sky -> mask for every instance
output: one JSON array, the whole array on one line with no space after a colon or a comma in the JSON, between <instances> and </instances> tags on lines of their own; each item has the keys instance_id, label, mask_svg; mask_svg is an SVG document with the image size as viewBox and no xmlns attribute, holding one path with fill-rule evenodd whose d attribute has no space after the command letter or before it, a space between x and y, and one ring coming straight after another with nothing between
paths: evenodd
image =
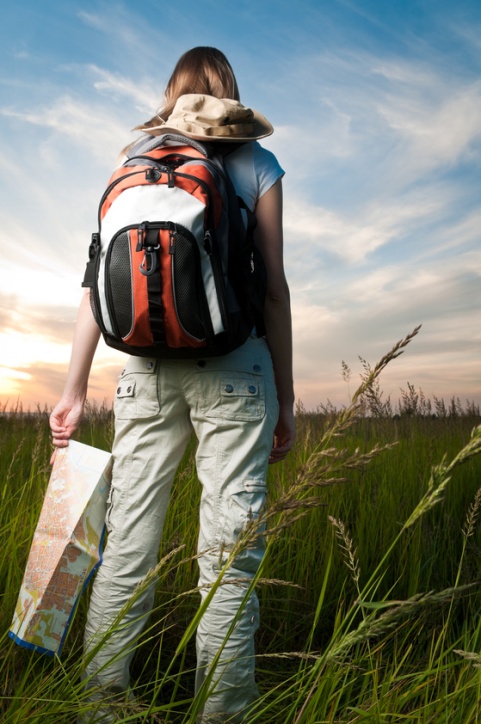
<instances>
[{"instance_id":1,"label":"sky","mask_svg":"<svg viewBox=\"0 0 481 724\"><path fill-rule=\"evenodd\" d=\"M423 328L401 356L389 364L381 379L382 395L396 403L409 383L429 398L481 402L481 244L481 4L476 0L241 0L184 0L183 4L152 0L24 0L4 6L0 30L0 405L9 409L21 403L24 409L55 405L63 389L91 232L96 230L98 201L122 148L137 136L130 131L160 108L166 83L180 54L196 45L214 45L226 53L236 73L243 103L262 112L276 128L274 134L262 143L276 154L286 173L284 180L285 265L293 301L295 396L310 410L329 401L338 407L347 404L363 370L360 357L372 365L420 323ZM90 378L89 399L109 404L125 357L100 343ZM342 375L343 362L353 371L348 385Z\"/></svg>"}]
</instances>

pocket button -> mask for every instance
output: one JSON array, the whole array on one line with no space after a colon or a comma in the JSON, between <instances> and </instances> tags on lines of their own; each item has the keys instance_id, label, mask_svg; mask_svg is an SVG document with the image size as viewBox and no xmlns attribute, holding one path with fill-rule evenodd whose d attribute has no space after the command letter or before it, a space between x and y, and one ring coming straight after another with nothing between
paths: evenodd
<instances>
[{"instance_id":1,"label":"pocket button","mask_svg":"<svg viewBox=\"0 0 481 724\"><path fill-rule=\"evenodd\" d=\"M224 389L226 393L231 393L235 390L234 389L233 385L229 384L226 384Z\"/></svg>"},{"instance_id":2,"label":"pocket button","mask_svg":"<svg viewBox=\"0 0 481 724\"><path fill-rule=\"evenodd\" d=\"M255 394L257 392L257 388L253 385L249 385L248 388L248 392L251 394Z\"/></svg>"}]
</instances>

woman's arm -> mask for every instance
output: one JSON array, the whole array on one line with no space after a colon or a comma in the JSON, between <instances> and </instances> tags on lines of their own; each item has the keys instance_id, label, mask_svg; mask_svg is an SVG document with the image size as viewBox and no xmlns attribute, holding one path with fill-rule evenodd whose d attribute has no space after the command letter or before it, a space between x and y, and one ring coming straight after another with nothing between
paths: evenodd
<instances>
[{"instance_id":1,"label":"woman's arm","mask_svg":"<svg viewBox=\"0 0 481 724\"><path fill-rule=\"evenodd\" d=\"M86 290L80 303L73 341L70 363L65 386L61 399L55 407L50 416L50 421L53 443L56 447L64 447L68 445L68 441L78 426L83 414L84 405L87 393L88 381L91 365L100 335L100 331L94 319L91 309L89 295L89 290Z\"/></svg>"},{"instance_id":2,"label":"woman's arm","mask_svg":"<svg viewBox=\"0 0 481 724\"><path fill-rule=\"evenodd\" d=\"M267 290L264 311L264 318L267 341L272 355L279 405L279 416L270 462L276 462L283 459L291 448L295 437L293 373L292 368L292 330L289 288L285 277L283 261L282 204L282 183L280 179L257 201L256 210L257 226L255 232L255 241L264 259L267 271Z\"/></svg>"}]
</instances>

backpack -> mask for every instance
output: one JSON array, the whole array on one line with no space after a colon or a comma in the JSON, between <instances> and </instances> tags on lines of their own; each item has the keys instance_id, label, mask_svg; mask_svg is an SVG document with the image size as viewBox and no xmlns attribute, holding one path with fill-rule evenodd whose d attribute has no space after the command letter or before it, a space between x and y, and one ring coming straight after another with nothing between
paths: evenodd
<instances>
[{"instance_id":1,"label":"backpack","mask_svg":"<svg viewBox=\"0 0 481 724\"><path fill-rule=\"evenodd\" d=\"M132 355L160 358L188 358L223 355L242 345L255 328L258 337L265 333L262 314L266 285L265 268L260 254L253 241L255 217L237 195L226 171L223 160L226 151L232 150L232 144L203 144L182 135L167 134L139 140L128 152L126 161L113 174L99 204L99 231L92 234L88 261L82 286L90 288L92 310L107 345Z\"/></svg>"}]
</instances>

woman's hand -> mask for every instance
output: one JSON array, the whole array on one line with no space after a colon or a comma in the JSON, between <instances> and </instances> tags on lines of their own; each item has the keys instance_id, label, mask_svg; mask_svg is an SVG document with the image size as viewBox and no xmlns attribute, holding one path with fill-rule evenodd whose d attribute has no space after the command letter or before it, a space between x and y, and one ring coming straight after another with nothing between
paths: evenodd
<instances>
[{"instance_id":1,"label":"woman's hand","mask_svg":"<svg viewBox=\"0 0 481 724\"><path fill-rule=\"evenodd\" d=\"M269 459L270 464L276 463L284 459L293 446L296 432L294 414L292 406L280 407L278 420L274 435L274 444Z\"/></svg>"},{"instance_id":2,"label":"woman's hand","mask_svg":"<svg viewBox=\"0 0 481 724\"><path fill-rule=\"evenodd\" d=\"M78 427L83 415L84 407L84 400L72 400L62 397L51 413L49 420L52 437L52 442L55 448L49 463L53 464L55 457L57 448L68 446L69 440Z\"/></svg>"},{"instance_id":3,"label":"woman's hand","mask_svg":"<svg viewBox=\"0 0 481 724\"><path fill-rule=\"evenodd\" d=\"M72 400L62 397L58 404L54 408L50 416L50 425L52 436L52 441L55 447L66 447L70 438L78 427L83 415L84 405L84 400Z\"/></svg>"}]
</instances>

